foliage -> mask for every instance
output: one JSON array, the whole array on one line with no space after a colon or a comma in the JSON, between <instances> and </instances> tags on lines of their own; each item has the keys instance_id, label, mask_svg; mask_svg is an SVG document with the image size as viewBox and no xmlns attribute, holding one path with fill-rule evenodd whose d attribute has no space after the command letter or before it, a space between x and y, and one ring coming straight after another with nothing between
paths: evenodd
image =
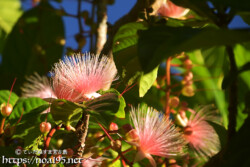
<instances>
[{"instance_id":1,"label":"foliage","mask_svg":"<svg viewBox=\"0 0 250 167\"><path fill-rule=\"evenodd\" d=\"M106 6L117 2L111 0L101 1L84 1L78 0L78 9L77 14L68 13L63 7L58 9L55 4L60 5L64 2L43 0L39 2L32 0L33 6L27 11L21 11L21 0L0 1L0 55L2 59L0 63L0 103L1 107L0 122L0 154L9 157L27 158L31 160L35 158L48 158L63 157L67 160L81 158L83 166L99 165L106 166L179 166L249 166L249 115L250 107L249 103L250 91L250 36L249 27L244 29L230 29L229 25L235 16L240 16L248 25L250 21L250 5L248 0L175 0L164 3L159 10L149 6L146 2L138 1L130 13L119 20L107 31L101 31L102 19L106 22ZM80 75L76 69L74 72L68 71L87 59L83 54L81 59L76 58L64 66L56 64L64 53L65 46L65 17L72 17L78 21L79 31L74 37L77 43L77 49L66 48L68 57L72 54L81 52L86 42L90 42L90 49L93 53L100 47L98 42L100 38L108 36L107 44L103 46L103 51L112 45L106 59L116 65L118 75L110 81L111 85L104 83L81 86L81 80L71 79L76 77L55 76L51 69L56 68L66 75ZM100 63L101 59L95 59L88 65L93 68L100 64L104 67L84 73L88 80L98 81L105 80L110 74L100 75L106 64ZM188 14L181 15L171 18L164 5L173 5L175 12L180 10L189 11ZM37 153L24 154L25 150L34 151L57 150L67 150L67 154ZM81 7L82 3L91 3L93 11L82 11ZM17 77L17 83L10 90L10 83ZM26 77L35 72L39 73L34 78ZM17 148L24 152L20 155L14 153ZM173 154L163 152L170 149L174 150ZM158 152L160 146L167 148L162 151ZM62 160L57 166L65 166ZM34 164L31 166L44 166L44 164ZM24 96L24 90L28 91L28 96ZM100 86L99 91L93 88ZM143 12L138 11L141 6ZM144 122L152 124L146 126ZM138 19L134 21L135 14Z\"/></svg>"}]
</instances>

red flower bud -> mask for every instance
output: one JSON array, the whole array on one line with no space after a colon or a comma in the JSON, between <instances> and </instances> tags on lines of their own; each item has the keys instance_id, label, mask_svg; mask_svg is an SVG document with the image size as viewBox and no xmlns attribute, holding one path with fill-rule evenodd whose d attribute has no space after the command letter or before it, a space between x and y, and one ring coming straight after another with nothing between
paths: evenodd
<instances>
[{"instance_id":1,"label":"red flower bud","mask_svg":"<svg viewBox=\"0 0 250 167\"><path fill-rule=\"evenodd\" d=\"M1 106L1 114L5 117L6 117L10 115L13 109L12 105L8 103L7 106L4 102Z\"/></svg>"},{"instance_id":2,"label":"red flower bud","mask_svg":"<svg viewBox=\"0 0 250 167\"><path fill-rule=\"evenodd\" d=\"M109 128L109 130L113 131L118 130L118 125L116 123L112 122L111 121Z\"/></svg>"},{"instance_id":3,"label":"red flower bud","mask_svg":"<svg viewBox=\"0 0 250 167\"><path fill-rule=\"evenodd\" d=\"M177 107L179 104L179 98L175 96L171 98L170 97L169 104L169 105L173 107Z\"/></svg>"},{"instance_id":4,"label":"red flower bud","mask_svg":"<svg viewBox=\"0 0 250 167\"><path fill-rule=\"evenodd\" d=\"M48 122L42 122L40 125L40 131L43 133L48 133L49 132L51 128L51 124Z\"/></svg>"},{"instance_id":5,"label":"red flower bud","mask_svg":"<svg viewBox=\"0 0 250 167\"><path fill-rule=\"evenodd\" d=\"M121 150L121 146L122 146L121 140L114 140L112 141L111 142L111 148L116 151L120 151Z\"/></svg>"}]
</instances>

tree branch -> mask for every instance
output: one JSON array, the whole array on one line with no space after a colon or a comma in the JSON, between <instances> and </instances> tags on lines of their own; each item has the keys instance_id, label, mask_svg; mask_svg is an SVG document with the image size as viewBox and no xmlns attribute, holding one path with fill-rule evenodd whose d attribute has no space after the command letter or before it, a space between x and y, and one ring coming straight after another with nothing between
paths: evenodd
<instances>
[{"instance_id":1,"label":"tree branch","mask_svg":"<svg viewBox=\"0 0 250 167\"><path fill-rule=\"evenodd\" d=\"M228 139L231 139L234 135L236 132L236 121L237 111L238 97L237 93L238 91L237 80L237 76L231 78L235 78L232 82L230 86L228 92L229 90L229 107L228 105L229 117L228 134ZM230 63L230 76L237 75L237 68L236 64L233 50L232 46L226 46L226 49L229 57Z\"/></svg>"},{"instance_id":2,"label":"tree branch","mask_svg":"<svg viewBox=\"0 0 250 167\"><path fill-rule=\"evenodd\" d=\"M83 155L85 144L85 142L88 130L89 120L90 115L84 112L82 115L82 117L79 121L76 126L76 132L78 139L78 143L79 147L77 151L77 155L80 159Z\"/></svg>"},{"instance_id":3,"label":"tree branch","mask_svg":"<svg viewBox=\"0 0 250 167\"><path fill-rule=\"evenodd\" d=\"M96 41L96 50L95 48L96 54L100 54L107 39L107 10L105 1L101 0L99 0L97 3L97 24Z\"/></svg>"},{"instance_id":4,"label":"tree branch","mask_svg":"<svg viewBox=\"0 0 250 167\"><path fill-rule=\"evenodd\" d=\"M112 52L112 47L113 39L116 33L121 26L125 24L130 22L134 22L138 20L139 19L138 14L145 11L143 10L150 7L156 3L158 4L160 2L158 1L162 2L162 0L137 0L137 2L134 6L130 11L130 12L122 17L117 21L115 23L111 28L111 29L108 35L108 38L105 44L103 49L102 50L101 55L103 54L108 56L111 57L112 57L111 50ZM157 8L154 8L154 10L157 10Z\"/></svg>"}]
</instances>

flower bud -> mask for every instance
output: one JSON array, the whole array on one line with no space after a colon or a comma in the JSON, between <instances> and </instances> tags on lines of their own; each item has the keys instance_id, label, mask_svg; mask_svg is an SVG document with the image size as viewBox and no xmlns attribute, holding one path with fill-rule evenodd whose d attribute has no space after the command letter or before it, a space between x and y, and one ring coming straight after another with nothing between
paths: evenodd
<instances>
[{"instance_id":1,"label":"flower bud","mask_svg":"<svg viewBox=\"0 0 250 167\"><path fill-rule=\"evenodd\" d=\"M184 68L188 69L189 71L192 67L192 61L188 58L184 60Z\"/></svg>"},{"instance_id":2,"label":"flower bud","mask_svg":"<svg viewBox=\"0 0 250 167\"><path fill-rule=\"evenodd\" d=\"M99 131L97 132L92 136L95 138L100 138L99 140L100 142L104 140L104 137L101 138L100 137L103 136L103 133ZM91 141L93 141L92 139Z\"/></svg>"},{"instance_id":3,"label":"flower bud","mask_svg":"<svg viewBox=\"0 0 250 167\"><path fill-rule=\"evenodd\" d=\"M112 122L111 121L109 128L109 130L113 131L118 130L118 125L116 123Z\"/></svg>"},{"instance_id":4,"label":"flower bud","mask_svg":"<svg viewBox=\"0 0 250 167\"><path fill-rule=\"evenodd\" d=\"M186 126L184 129L184 135L191 135L193 131L191 127L190 126Z\"/></svg>"},{"instance_id":5,"label":"flower bud","mask_svg":"<svg viewBox=\"0 0 250 167\"><path fill-rule=\"evenodd\" d=\"M42 122L40 125L40 131L43 133L48 133L49 132L51 128L51 124L48 122Z\"/></svg>"},{"instance_id":6,"label":"flower bud","mask_svg":"<svg viewBox=\"0 0 250 167\"><path fill-rule=\"evenodd\" d=\"M63 139L58 139L56 143L56 145L59 149L61 147L63 143Z\"/></svg>"},{"instance_id":7,"label":"flower bud","mask_svg":"<svg viewBox=\"0 0 250 167\"><path fill-rule=\"evenodd\" d=\"M7 106L4 102L1 106L1 113L3 117L8 117L11 113L13 109L12 105L8 103Z\"/></svg>"},{"instance_id":8,"label":"flower bud","mask_svg":"<svg viewBox=\"0 0 250 167\"><path fill-rule=\"evenodd\" d=\"M185 75L187 80L192 80L193 78L193 73L190 71L185 74L187 75Z\"/></svg>"},{"instance_id":9,"label":"flower bud","mask_svg":"<svg viewBox=\"0 0 250 167\"><path fill-rule=\"evenodd\" d=\"M128 133L127 132L125 136L127 141L130 142L134 143L138 143L139 141L139 136L136 130L134 129L130 130Z\"/></svg>"},{"instance_id":10,"label":"flower bud","mask_svg":"<svg viewBox=\"0 0 250 167\"><path fill-rule=\"evenodd\" d=\"M171 98L170 97L169 104L169 105L173 107L177 107L179 104L179 98L175 96Z\"/></svg>"},{"instance_id":11,"label":"flower bud","mask_svg":"<svg viewBox=\"0 0 250 167\"><path fill-rule=\"evenodd\" d=\"M120 151L121 150L121 146L122 146L121 140L114 140L112 141L111 142L111 148L116 151Z\"/></svg>"},{"instance_id":12,"label":"flower bud","mask_svg":"<svg viewBox=\"0 0 250 167\"><path fill-rule=\"evenodd\" d=\"M194 96L195 92L194 94L194 90L192 86L193 85L187 85L189 86L184 86L182 90L182 94L185 96L190 97Z\"/></svg>"}]
</instances>

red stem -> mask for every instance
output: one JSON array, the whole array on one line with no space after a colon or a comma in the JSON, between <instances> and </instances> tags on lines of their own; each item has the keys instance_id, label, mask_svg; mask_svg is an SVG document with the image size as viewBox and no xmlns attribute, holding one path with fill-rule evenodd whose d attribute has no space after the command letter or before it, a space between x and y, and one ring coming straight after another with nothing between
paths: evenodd
<instances>
[{"instance_id":1,"label":"red stem","mask_svg":"<svg viewBox=\"0 0 250 167\"><path fill-rule=\"evenodd\" d=\"M100 126L107 136L111 141L114 141L110 135L109 134L107 130L98 122L97 122L99 126Z\"/></svg>"},{"instance_id":2,"label":"red stem","mask_svg":"<svg viewBox=\"0 0 250 167\"><path fill-rule=\"evenodd\" d=\"M14 80L12 84L9 96L7 105L8 105L10 100L11 94L11 93L13 90L14 85L16 81L16 78L14 78Z\"/></svg>"},{"instance_id":3,"label":"red stem","mask_svg":"<svg viewBox=\"0 0 250 167\"><path fill-rule=\"evenodd\" d=\"M1 124L0 133L1 135L4 131L4 127L5 119L7 118L3 117Z\"/></svg>"},{"instance_id":4,"label":"red stem","mask_svg":"<svg viewBox=\"0 0 250 167\"><path fill-rule=\"evenodd\" d=\"M171 90L170 88L171 82L170 73L171 61L171 57L169 57L166 61L166 82L167 86L166 91L166 103L165 101L166 105L165 103L166 110L165 112L166 116L169 116L170 113L169 100Z\"/></svg>"}]
</instances>

